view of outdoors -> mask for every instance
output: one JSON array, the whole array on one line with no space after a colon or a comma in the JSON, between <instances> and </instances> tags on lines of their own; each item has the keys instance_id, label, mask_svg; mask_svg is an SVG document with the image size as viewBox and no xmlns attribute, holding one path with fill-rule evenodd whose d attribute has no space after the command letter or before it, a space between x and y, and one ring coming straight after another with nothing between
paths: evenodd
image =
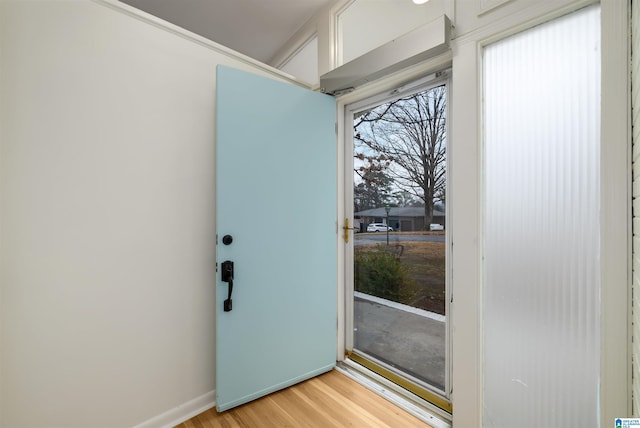
<instances>
[{"instance_id":1,"label":"view of outdoors","mask_svg":"<svg viewBox=\"0 0 640 428\"><path fill-rule=\"evenodd\" d=\"M445 389L445 258L446 132L447 88L443 85L381 104L354 114L354 221L360 232L355 234L354 255L354 343L356 349L400 372L440 390Z\"/></svg>"}]
</instances>

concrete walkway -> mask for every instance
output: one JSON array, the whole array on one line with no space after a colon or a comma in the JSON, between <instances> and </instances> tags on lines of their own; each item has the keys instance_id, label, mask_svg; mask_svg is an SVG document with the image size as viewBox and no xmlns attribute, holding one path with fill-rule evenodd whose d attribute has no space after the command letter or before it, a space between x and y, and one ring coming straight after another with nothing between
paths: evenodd
<instances>
[{"instance_id":1,"label":"concrete walkway","mask_svg":"<svg viewBox=\"0 0 640 428\"><path fill-rule=\"evenodd\" d=\"M354 300L354 342L355 348L396 368L422 380L444 391L445 375L445 324L443 315L436 314L374 297L361 293L356 293Z\"/></svg>"}]
</instances>

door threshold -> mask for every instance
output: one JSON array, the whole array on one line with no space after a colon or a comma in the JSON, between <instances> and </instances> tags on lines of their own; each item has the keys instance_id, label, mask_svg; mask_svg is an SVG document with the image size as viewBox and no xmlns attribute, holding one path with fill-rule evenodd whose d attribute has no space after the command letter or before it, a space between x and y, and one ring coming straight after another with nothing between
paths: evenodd
<instances>
[{"instance_id":1,"label":"door threshold","mask_svg":"<svg viewBox=\"0 0 640 428\"><path fill-rule=\"evenodd\" d=\"M348 359L337 363L336 370L347 376L419 419L435 428L451 428L451 415L445 412L437 407L407 391L383 377Z\"/></svg>"}]
</instances>

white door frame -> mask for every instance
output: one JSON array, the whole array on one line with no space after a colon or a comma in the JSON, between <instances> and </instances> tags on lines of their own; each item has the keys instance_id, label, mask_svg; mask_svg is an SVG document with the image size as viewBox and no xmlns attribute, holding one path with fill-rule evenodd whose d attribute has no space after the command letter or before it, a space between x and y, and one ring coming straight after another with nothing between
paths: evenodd
<instances>
[{"instance_id":1,"label":"white door frame","mask_svg":"<svg viewBox=\"0 0 640 428\"><path fill-rule=\"evenodd\" d=\"M353 189L345 185L351 163L345 147L351 147L352 143L345 141L345 120L346 106L361 101L379 94L391 91L403 85L449 67L451 63L451 56L450 52L441 55L388 78L380 80L337 98L337 121L338 161L338 225L340 232L338 247L338 344L337 361L345 361L347 317L354 315L347 313L345 298L347 290L346 279L353 275L353 259L352 254L347 254L347 249L343 237L343 228L345 218L353 219L353 206L344 202L353 198ZM349 240L354 239L351 231Z\"/></svg>"},{"instance_id":2,"label":"white door frame","mask_svg":"<svg viewBox=\"0 0 640 428\"><path fill-rule=\"evenodd\" d=\"M337 98L338 158L338 217L341 236L344 218L351 214L345 202L349 189L345 189L344 110L346 105L394 88L403 83L451 66L452 76L449 99L452 105L448 152L451 170L457 172L449 177L448 205L451 210L448 221L453 228L452 271L451 343L453 424L467 427L481 426L482 410L481 240L482 234L481 152L482 148L482 52L485 45L597 2L591 0L579 0L559 7L549 2L538 3L521 14L512 16L451 40L451 51L389 77L366 85L349 94ZM615 417L631 414L630 298L631 282L631 219L630 156L631 141L630 122L629 35L630 0L601 0L602 66L601 243L601 343L600 424L604 427ZM353 263L348 262L344 241L340 239L338 247L338 362L345 359L345 278Z\"/></svg>"},{"instance_id":3,"label":"white door frame","mask_svg":"<svg viewBox=\"0 0 640 428\"><path fill-rule=\"evenodd\" d=\"M446 107L447 111L447 136L450 127L448 118L450 111L449 93L451 84L449 69L441 76L436 73L429 74L392 90L383 92L346 105L344 111L344 118L345 124L352 120L353 114L363 109L389 102L414 93L425 91L440 85L446 85L447 91ZM353 349L354 345L353 340L354 314L353 300L354 286L353 282L354 274L353 245L354 238L353 231L349 231L349 243L345 245L346 256L345 285L345 344L347 349ZM344 145L342 149L345 162L344 178L345 196L345 217L353 220L353 174L353 128L349 126L344 128ZM445 314L447 315L445 341L447 347L446 354L445 395L448 400L451 392L450 353L450 331L449 327L450 293L450 230L447 226L447 238L445 243L446 265L446 279ZM446 181L449 177L449 159L447 155ZM447 185L447 196L450 190ZM449 142L447 138L447 150Z\"/></svg>"}]
</instances>

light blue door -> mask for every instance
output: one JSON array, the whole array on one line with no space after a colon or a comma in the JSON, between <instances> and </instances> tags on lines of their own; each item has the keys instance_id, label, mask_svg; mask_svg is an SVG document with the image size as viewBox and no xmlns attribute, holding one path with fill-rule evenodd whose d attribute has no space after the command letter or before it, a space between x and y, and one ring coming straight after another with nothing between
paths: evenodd
<instances>
[{"instance_id":1,"label":"light blue door","mask_svg":"<svg viewBox=\"0 0 640 428\"><path fill-rule=\"evenodd\" d=\"M332 369L336 360L336 173L335 100L329 96L219 65L217 72L216 165L218 256L216 319L216 376L217 410L223 411ZM228 299L229 283L222 281L222 266L225 261L233 261L233 288L229 312L223 302Z\"/></svg>"}]
</instances>

